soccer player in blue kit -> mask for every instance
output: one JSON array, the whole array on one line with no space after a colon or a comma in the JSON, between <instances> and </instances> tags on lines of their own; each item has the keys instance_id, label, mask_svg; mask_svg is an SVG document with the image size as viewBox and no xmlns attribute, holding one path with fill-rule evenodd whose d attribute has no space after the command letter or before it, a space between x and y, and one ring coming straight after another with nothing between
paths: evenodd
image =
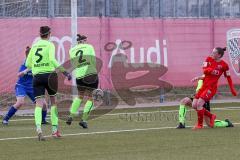
<instances>
[{"instance_id":1,"label":"soccer player in blue kit","mask_svg":"<svg viewBox=\"0 0 240 160\"><path fill-rule=\"evenodd\" d=\"M35 99L33 91L33 85L32 80L33 78L31 70L27 69L27 68L25 65L25 60L24 63L20 66L18 74L18 79L15 86L15 93L17 100L17 101L14 105L10 106L10 107L7 113L4 117L2 123L4 125L8 125L9 121L9 120L17 111L19 109L24 105L25 101L25 97L28 96L31 100L34 104L35 103ZM48 122L46 121L47 109L47 105L46 100L42 111L42 124L47 124ZM31 48L27 46L25 52L27 58L27 56Z\"/></svg>"}]
</instances>

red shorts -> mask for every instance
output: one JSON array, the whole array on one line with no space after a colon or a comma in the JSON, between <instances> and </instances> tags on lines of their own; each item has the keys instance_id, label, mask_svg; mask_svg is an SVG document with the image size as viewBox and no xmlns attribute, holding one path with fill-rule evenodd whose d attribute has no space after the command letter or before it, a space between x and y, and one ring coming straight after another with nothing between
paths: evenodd
<instances>
[{"instance_id":1,"label":"red shorts","mask_svg":"<svg viewBox=\"0 0 240 160\"><path fill-rule=\"evenodd\" d=\"M210 101L212 98L216 93L217 89L207 87L202 87L197 93L196 92L195 99L199 99L200 98L204 100L206 102Z\"/></svg>"}]
</instances>

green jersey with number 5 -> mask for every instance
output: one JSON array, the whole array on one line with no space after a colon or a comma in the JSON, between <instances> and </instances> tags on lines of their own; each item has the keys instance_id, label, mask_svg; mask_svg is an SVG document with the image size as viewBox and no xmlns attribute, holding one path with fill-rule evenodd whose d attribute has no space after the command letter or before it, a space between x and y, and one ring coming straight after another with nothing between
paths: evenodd
<instances>
[{"instance_id":1,"label":"green jersey with number 5","mask_svg":"<svg viewBox=\"0 0 240 160\"><path fill-rule=\"evenodd\" d=\"M33 74L34 75L39 74L50 73L54 71L55 71L56 68L60 66L55 57L55 47L53 43L47 40L42 40L42 39L37 42L38 43L33 44L33 45L27 58L26 63L27 68L31 69Z\"/></svg>"},{"instance_id":2,"label":"green jersey with number 5","mask_svg":"<svg viewBox=\"0 0 240 160\"><path fill-rule=\"evenodd\" d=\"M95 53L93 46L89 44L77 44L75 47L71 48L69 52L72 65L74 66L74 74L77 79L83 78L90 75L97 74L96 64L96 60Z\"/></svg>"}]
</instances>

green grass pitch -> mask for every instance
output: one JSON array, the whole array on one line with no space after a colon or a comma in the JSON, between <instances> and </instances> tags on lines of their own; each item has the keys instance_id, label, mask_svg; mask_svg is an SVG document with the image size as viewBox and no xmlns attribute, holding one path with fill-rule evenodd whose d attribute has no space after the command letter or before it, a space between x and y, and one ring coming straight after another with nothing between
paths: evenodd
<instances>
[{"instance_id":1,"label":"green grass pitch","mask_svg":"<svg viewBox=\"0 0 240 160\"><path fill-rule=\"evenodd\" d=\"M71 126L67 126L64 121L60 121L62 135L64 136L60 139L54 139L51 137L47 137L47 141L43 142L37 141L34 125L33 117L17 118L10 122L9 126L0 126L0 160L67 160L160 160L237 160L240 156L239 147L240 149L240 108L238 103L230 103L228 104L218 104L212 105L213 113L217 114L218 119L222 119L229 118L235 124L235 128L217 128L211 129L207 127L201 130L193 131L189 128L180 130L175 129L177 122L177 107L146 108L126 109L115 110L109 115L105 115L89 121L89 129L85 130L79 127L76 120ZM190 110L187 117L187 125L192 126L196 120L196 113ZM42 127L45 135L50 135L50 125ZM119 113L127 113L125 114L117 114Z\"/></svg>"}]
</instances>

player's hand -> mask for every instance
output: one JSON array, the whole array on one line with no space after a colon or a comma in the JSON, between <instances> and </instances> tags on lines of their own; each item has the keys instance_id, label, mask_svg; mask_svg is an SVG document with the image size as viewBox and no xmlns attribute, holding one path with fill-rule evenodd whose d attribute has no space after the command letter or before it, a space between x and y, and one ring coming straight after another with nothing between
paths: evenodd
<instances>
[{"instance_id":1,"label":"player's hand","mask_svg":"<svg viewBox=\"0 0 240 160\"><path fill-rule=\"evenodd\" d=\"M190 81L193 83L199 80L199 77L195 77Z\"/></svg>"},{"instance_id":2,"label":"player's hand","mask_svg":"<svg viewBox=\"0 0 240 160\"><path fill-rule=\"evenodd\" d=\"M18 77L23 77L26 73L27 72L24 71L20 72L16 75L18 75Z\"/></svg>"},{"instance_id":3,"label":"player's hand","mask_svg":"<svg viewBox=\"0 0 240 160\"><path fill-rule=\"evenodd\" d=\"M67 77L68 81L72 80L72 78L71 74L68 74Z\"/></svg>"},{"instance_id":4,"label":"player's hand","mask_svg":"<svg viewBox=\"0 0 240 160\"><path fill-rule=\"evenodd\" d=\"M63 75L67 77L67 78L69 82L72 78L71 74L67 73L69 72L64 71L63 74Z\"/></svg>"}]
</instances>

